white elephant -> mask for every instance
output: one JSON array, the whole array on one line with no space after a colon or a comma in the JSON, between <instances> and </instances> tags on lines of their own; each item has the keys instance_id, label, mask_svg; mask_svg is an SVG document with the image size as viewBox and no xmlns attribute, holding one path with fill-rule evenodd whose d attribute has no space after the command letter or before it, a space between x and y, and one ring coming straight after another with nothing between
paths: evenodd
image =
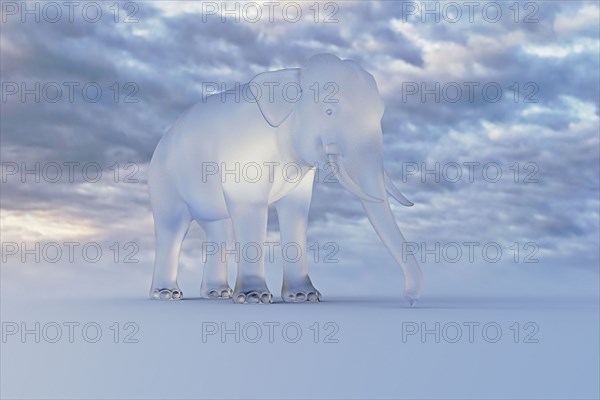
<instances>
[{"instance_id":1,"label":"white elephant","mask_svg":"<svg viewBox=\"0 0 600 400\"><path fill-rule=\"evenodd\" d=\"M230 245L219 247L219 252L207 256L201 287L201 297L231 298L237 303L271 303L273 297L266 285L264 269L264 251L257 258L239 257L236 283L233 293L228 285L225 251L251 244L264 245L266 240L268 207L273 204L278 212L282 245L293 242L300 247L300 258L295 262L285 261L281 295L285 302L319 301L321 296L309 278L306 254L306 229L315 169L333 163L335 175L343 187L360 198L371 224L404 273L404 295L411 305L420 297L423 275L414 256L406 254L403 262L402 250L405 239L396 224L388 202L387 193L405 205L412 205L397 189L384 171L383 162L381 119L384 111L384 105L373 77L355 62L327 54L312 56L304 67L261 73L250 82L233 90L207 97L184 112L160 141L152 158L149 171L149 186L155 229L156 253L151 297L157 299L179 299L183 296L176 279L181 245L191 221L196 220L205 232L209 242ZM287 179L283 170L293 164L301 173L302 179ZM238 169L250 165L253 169L252 176L242 176Z\"/></svg>"}]
</instances>

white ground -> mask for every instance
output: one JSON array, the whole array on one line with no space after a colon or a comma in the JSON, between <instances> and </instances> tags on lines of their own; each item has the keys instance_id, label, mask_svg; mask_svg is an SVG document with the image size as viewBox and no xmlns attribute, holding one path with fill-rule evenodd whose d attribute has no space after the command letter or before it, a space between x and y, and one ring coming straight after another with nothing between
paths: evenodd
<instances>
[{"instance_id":1,"label":"white ground","mask_svg":"<svg viewBox=\"0 0 600 400\"><path fill-rule=\"evenodd\" d=\"M314 268L313 280L325 297L320 304L235 305L229 301L212 301L196 299L200 270L184 270L179 280L187 300L176 302L161 302L146 300L151 272L147 265L99 267L52 266L14 267L2 266L1 316L4 333L24 322L29 330L39 321L40 343L35 343L35 335L4 335L1 351L1 398L125 398L200 398L599 398L599 330L598 273L587 269L547 270L540 266L497 268L424 268L427 289L417 308L407 308L396 288L402 277L388 266ZM435 342L435 334L406 336L403 343L403 330L424 324L433 330L439 321L440 343ZM99 324L103 332L97 343L87 343L81 329L88 322ZM240 343L236 343L234 335L202 335L223 323L233 331L239 322ZM277 293L282 272L272 265L268 268L270 289ZM503 334L495 344L487 342L481 328L490 322L486 339L493 340L499 325ZM139 328L133 337L139 343L124 343L124 334ZM62 327L62 337L55 343L50 343L56 334L54 322ZM69 340L68 322L76 322L72 344ZM526 335L536 328L540 329L531 338L538 343L524 343ZM118 343L114 343L114 322L120 323ZM469 342L469 323L475 323L473 341ZM262 329L262 337L253 344L257 325ZM456 343L449 343L455 338L457 324L463 333ZM273 344L269 340L269 323L280 323L273 327ZM292 344L298 325L303 331L297 342ZM87 339L93 339L96 331L89 325ZM519 335L515 344L515 322L519 323ZM316 321L320 332L315 344ZM286 337L281 330L289 323Z\"/></svg>"}]
</instances>

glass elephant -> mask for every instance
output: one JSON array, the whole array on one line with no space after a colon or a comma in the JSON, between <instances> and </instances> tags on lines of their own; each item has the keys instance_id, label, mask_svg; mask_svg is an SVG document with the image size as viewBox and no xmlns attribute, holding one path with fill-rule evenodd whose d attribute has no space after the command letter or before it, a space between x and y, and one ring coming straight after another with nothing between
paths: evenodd
<instances>
[{"instance_id":1,"label":"glass elephant","mask_svg":"<svg viewBox=\"0 0 600 400\"><path fill-rule=\"evenodd\" d=\"M175 300L183 297L176 281L180 249L191 222L196 220L205 232L208 242L242 247L248 243L261 244L266 242L268 207L273 204L278 214L282 244L295 242L303 253L297 262L284 262L281 298L287 302L318 302L322 296L309 278L306 254L306 234L315 168L331 165L336 178L344 188L359 198L374 229L404 273L404 296L412 306L421 294L422 273L414 256L402 253L404 238L396 223L388 201L388 195L404 205L413 205L398 190L385 171L383 164L383 145L381 123L384 107L374 77L356 63L327 53L311 57L303 67L260 73L250 82L225 92L209 96L184 111L156 146L149 169L149 188L155 227L156 252L153 279L150 296L155 299ZM224 255L225 247L218 245L219 250L206 256L200 295L209 298L230 298L237 303L271 303L274 299L265 282L264 256L257 259L239 258L235 288L231 291L227 279L227 265ZM301 179L285 179L285 168L292 163L300 172ZM252 165L253 173L240 177L239 169Z\"/></svg>"}]
</instances>

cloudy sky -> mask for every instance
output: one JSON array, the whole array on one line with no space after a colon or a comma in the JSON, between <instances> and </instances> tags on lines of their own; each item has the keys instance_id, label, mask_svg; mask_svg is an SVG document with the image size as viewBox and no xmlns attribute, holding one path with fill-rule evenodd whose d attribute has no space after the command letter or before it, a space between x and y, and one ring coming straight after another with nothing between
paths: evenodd
<instances>
[{"instance_id":1,"label":"cloudy sky","mask_svg":"<svg viewBox=\"0 0 600 400\"><path fill-rule=\"evenodd\" d=\"M387 108L383 120L386 167L406 196L416 204L412 209L393 204L397 219L408 240L433 248L457 242L465 253L463 242L498 243L504 255L496 265L509 264L528 269L525 256L548 268L597 271L599 234L599 10L597 2L553 1L511 3L483 2L471 9L462 3L427 3L429 14L422 13L424 4L398 1L280 2L270 7L260 2L225 14L221 2L180 2L144 1L119 4L82 3L74 8L29 2L29 14L22 2L2 2L1 47L1 226L3 243L85 242L136 244L137 265L150 282L153 247L152 221L146 186L147 165L161 135L184 109L201 99L204 84L214 82L231 87L263 71L302 66L311 55L326 52L356 60L375 77ZM373 263L392 264L365 217L359 201L336 184L316 184L310 216L309 241L338 243L340 263L363 268ZM181 261L186 268L197 268L201 230L192 228ZM4 255L3 266L29 268L32 259L21 260L20 255ZM458 265L491 266L477 249L473 263L464 254ZM425 259L430 274L451 263L442 255L441 260ZM270 235L277 238L277 217L272 213ZM102 177L95 181L96 170L101 169ZM63 173L57 178L57 164ZM439 168L439 174L425 172Z\"/></svg>"}]
</instances>

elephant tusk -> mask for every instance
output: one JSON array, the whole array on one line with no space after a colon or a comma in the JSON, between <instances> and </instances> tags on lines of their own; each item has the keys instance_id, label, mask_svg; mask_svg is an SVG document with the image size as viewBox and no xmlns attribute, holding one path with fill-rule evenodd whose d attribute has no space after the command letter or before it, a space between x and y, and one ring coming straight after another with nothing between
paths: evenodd
<instances>
[{"instance_id":1,"label":"elephant tusk","mask_svg":"<svg viewBox=\"0 0 600 400\"><path fill-rule=\"evenodd\" d=\"M414 205L414 203L408 200L399 190L395 185L384 169L384 181L386 189L389 195L399 202L401 204L405 206L409 207Z\"/></svg>"},{"instance_id":2,"label":"elephant tusk","mask_svg":"<svg viewBox=\"0 0 600 400\"><path fill-rule=\"evenodd\" d=\"M343 187L362 200L367 201L380 203L384 200L372 196L363 191L363 189L354 182L345 168L336 144L328 144L325 148L329 162L333 164L334 175Z\"/></svg>"}]
</instances>

